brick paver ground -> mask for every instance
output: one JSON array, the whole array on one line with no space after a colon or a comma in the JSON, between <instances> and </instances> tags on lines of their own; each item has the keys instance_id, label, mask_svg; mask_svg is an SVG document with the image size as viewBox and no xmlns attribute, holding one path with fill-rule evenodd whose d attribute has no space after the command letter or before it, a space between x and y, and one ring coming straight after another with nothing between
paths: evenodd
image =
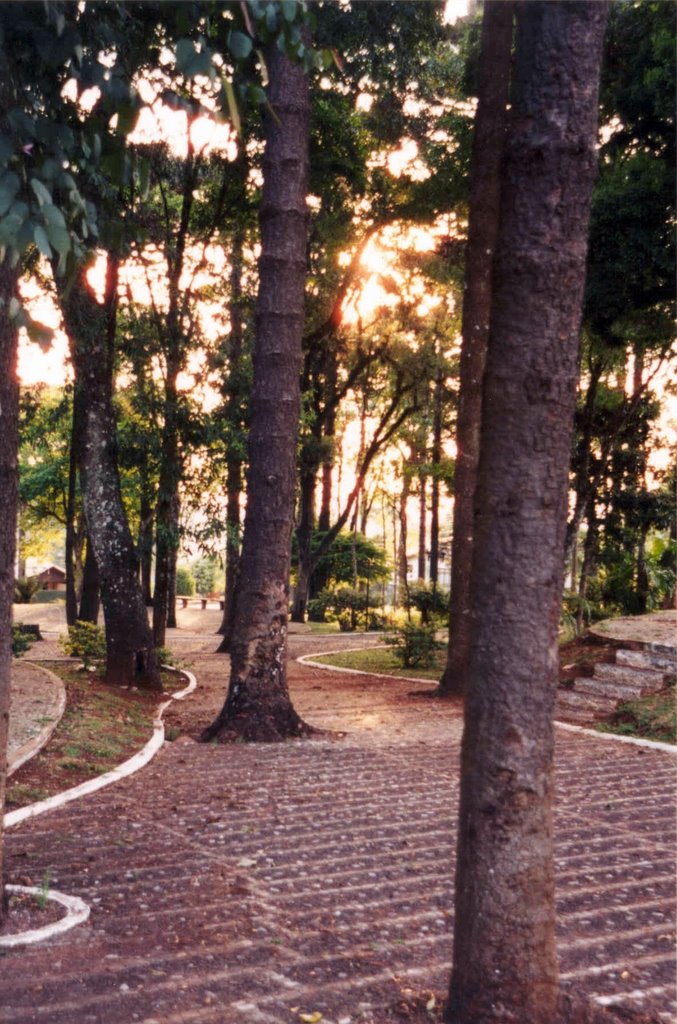
<instances>
[{"instance_id":1,"label":"brick paver ground","mask_svg":"<svg viewBox=\"0 0 677 1024\"><path fill-rule=\"evenodd\" d=\"M409 695L413 684L370 681L293 665L292 690L297 708L316 726L347 731L345 739L319 739L274 746L203 746L186 739L169 744L143 772L97 795L12 829L7 837L11 881L40 880L49 870L53 887L82 897L93 906L90 923L46 944L6 953L0 960L0 1019L5 1024L190 1024L282 1024L319 1011L324 1024L384 1024L444 991L451 957L453 849L456 825L460 708ZM674 1021L674 756L562 731L558 732L557 858L561 976L579 992L606 1002L656 1011L662 1021ZM226 677L222 659L196 651L194 668L218 707ZM307 641L297 649L336 647L335 641Z\"/></svg>"}]
</instances>

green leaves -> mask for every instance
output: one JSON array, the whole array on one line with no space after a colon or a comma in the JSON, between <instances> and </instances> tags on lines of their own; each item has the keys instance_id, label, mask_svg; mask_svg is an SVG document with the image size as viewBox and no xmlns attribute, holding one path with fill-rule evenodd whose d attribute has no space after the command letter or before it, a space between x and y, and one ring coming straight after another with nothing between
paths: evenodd
<instances>
[{"instance_id":1,"label":"green leaves","mask_svg":"<svg viewBox=\"0 0 677 1024\"><path fill-rule=\"evenodd\" d=\"M198 75L203 75L211 79L215 77L216 72L212 60L211 53L204 43L198 44L191 39L181 38L176 45L176 69L187 78L192 78Z\"/></svg>"},{"instance_id":2,"label":"green leaves","mask_svg":"<svg viewBox=\"0 0 677 1024\"><path fill-rule=\"evenodd\" d=\"M234 30L229 33L228 40L228 46L231 53L236 60L241 61L245 60L251 53L253 49L253 42L251 37L240 31Z\"/></svg>"},{"instance_id":3,"label":"green leaves","mask_svg":"<svg viewBox=\"0 0 677 1024\"><path fill-rule=\"evenodd\" d=\"M7 171L0 179L0 215L4 215L11 206L20 188L20 180L17 174L11 171Z\"/></svg>"}]
</instances>

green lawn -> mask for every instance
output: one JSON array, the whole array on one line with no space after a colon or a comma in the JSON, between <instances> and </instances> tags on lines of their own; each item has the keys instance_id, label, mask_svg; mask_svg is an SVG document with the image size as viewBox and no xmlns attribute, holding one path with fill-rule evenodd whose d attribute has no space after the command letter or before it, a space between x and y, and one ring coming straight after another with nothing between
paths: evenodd
<instances>
[{"instance_id":1,"label":"green lawn","mask_svg":"<svg viewBox=\"0 0 677 1024\"><path fill-rule=\"evenodd\" d=\"M373 673L424 679L437 681L440 677L446 660L446 651L437 652L434 665L429 668L415 667L403 668L393 651L385 647L349 652L343 652L331 655L323 655L315 659L321 663Z\"/></svg>"}]
</instances>

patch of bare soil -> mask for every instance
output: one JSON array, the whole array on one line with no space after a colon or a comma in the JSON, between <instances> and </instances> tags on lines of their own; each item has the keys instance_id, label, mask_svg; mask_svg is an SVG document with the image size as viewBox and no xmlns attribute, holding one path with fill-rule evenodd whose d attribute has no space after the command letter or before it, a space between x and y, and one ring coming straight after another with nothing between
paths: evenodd
<instances>
[{"instance_id":1,"label":"patch of bare soil","mask_svg":"<svg viewBox=\"0 0 677 1024\"><path fill-rule=\"evenodd\" d=\"M42 894L35 895L28 893L8 893L8 905L4 916L0 923L0 936L13 935L40 928L59 920L66 912L64 907ZM21 884L34 885L33 879L23 878Z\"/></svg>"},{"instance_id":2,"label":"patch of bare soil","mask_svg":"<svg viewBox=\"0 0 677 1024\"><path fill-rule=\"evenodd\" d=\"M135 689L124 689L106 684L99 676L79 671L61 662L46 665L63 679L67 695L66 710L48 744L8 780L6 799L7 809L11 810L47 798L106 772L135 754L152 736L154 718L161 697L166 695ZM172 674L162 679L166 690L174 690L186 684L183 680Z\"/></svg>"}]
</instances>

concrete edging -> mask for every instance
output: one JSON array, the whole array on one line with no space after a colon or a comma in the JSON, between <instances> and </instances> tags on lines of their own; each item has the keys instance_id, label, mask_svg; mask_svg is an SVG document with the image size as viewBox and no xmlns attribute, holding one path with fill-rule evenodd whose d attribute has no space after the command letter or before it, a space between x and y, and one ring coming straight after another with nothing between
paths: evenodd
<instances>
[{"instance_id":1,"label":"concrete edging","mask_svg":"<svg viewBox=\"0 0 677 1024\"><path fill-rule=\"evenodd\" d=\"M638 746L649 749L659 750L677 756L677 747L667 743L603 732L576 725L555 720L553 724L558 728L590 736L600 740L609 740ZM393 676L331 665L315 662L314 658L340 653L349 653L364 650L364 648L355 648L336 651L327 651L302 656L295 660L304 664L311 664L318 669L357 675L369 675L381 679L395 681L405 681L425 684L430 681L421 678L397 676Z\"/></svg>"},{"instance_id":2,"label":"concrete edging","mask_svg":"<svg viewBox=\"0 0 677 1024\"><path fill-rule=\"evenodd\" d=\"M63 682L56 674L37 662L26 662L36 668L49 678L58 688L59 692L55 718L39 732L37 736L33 737L24 743L17 751L11 764L7 769L7 779L36 754L48 742L57 726L63 716L66 706L66 690Z\"/></svg>"},{"instance_id":3,"label":"concrete edging","mask_svg":"<svg viewBox=\"0 0 677 1024\"><path fill-rule=\"evenodd\" d=\"M4 827L8 828L25 820L62 806L67 803L97 791L121 779L133 774L150 761L164 743L165 733L162 718L167 707L175 700L182 700L196 689L197 683L195 676L187 670L177 670L167 666L162 666L166 670L174 672L188 678L188 686L174 694L158 707L153 723L153 735L143 748L125 762L105 774L90 780L54 796L8 813L4 815Z\"/></svg>"},{"instance_id":4,"label":"concrete edging","mask_svg":"<svg viewBox=\"0 0 677 1024\"><path fill-rule=\"evenodd\" d=\"M0 936L0 948L14 947L36 943L67 931L79 924L87 920L90 914L90 908L80 897L70 896L54 890L48 890L44 892L40 888L20 885L6 884L5 889L9 892L15 892L33 894L58 903L66 907L66 914L56 921L42 927L23 932Z\"/></svg>"},{"instance_id":5,"label":"concrete edging","mask_svg":"<svg viewBox=\"0 0 677 1024\"><path fill-rule=\"evenodd\" d=\"M364 670L360 670L324 664L313 660L319 657L328 656L335 654L359 652L364 650L368 650L372 648L356 648L319 652L300 656L295 661L304 664L311 664L315 667L325 670L357 675L366 675L385 680L410 682L414 683L435 685L434 681L418 677L396 676Z\"/></svg>"}]
</instances>

